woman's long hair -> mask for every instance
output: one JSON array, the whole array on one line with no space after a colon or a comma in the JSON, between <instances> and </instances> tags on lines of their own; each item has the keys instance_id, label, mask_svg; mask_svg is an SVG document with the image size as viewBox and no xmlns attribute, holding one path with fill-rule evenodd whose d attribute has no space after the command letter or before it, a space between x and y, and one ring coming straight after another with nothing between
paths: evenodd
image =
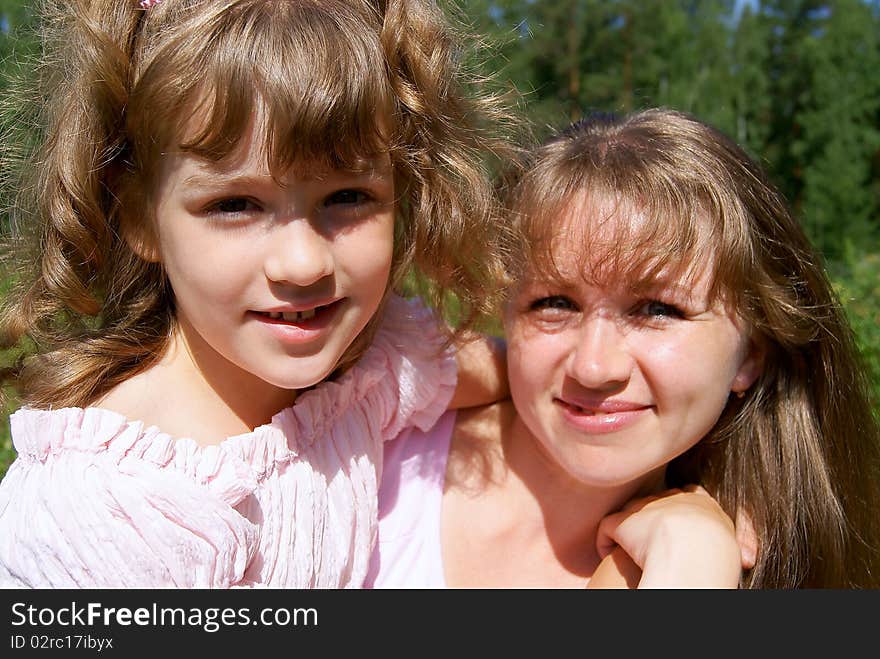
<instances>
[{"instance_id":1,"label":"woman's long hair","mask_svg":"<svg viewBox=\"0 0 880 659\"><path fill-rule=\"evenodd\" d=\"M682 113L657 108L620 118L599 113L569 127L533 153L523 176L509 179L508 202L519 227L507 270L514 280L526 269L540 269L553 276L553 252L558 242L556 220L577 195L639 211L648 221L623 228L613 245L591 241L589 228L582 237L584 256L626 281L670 270L687 274L695 264L715 262L711 295L739 315L764 356L762 374L742 399L732 395L714 429L694 447L668 465L667 481L670 486L699 482L712 492L732 518L740 510L750 514L760 543L756 566L743 577L745 587L880 587L880 431L872 413L867 376L849 326L817 254L782 198L758 167L736 144L714 129Z\"/></svg>"}]
</instances>

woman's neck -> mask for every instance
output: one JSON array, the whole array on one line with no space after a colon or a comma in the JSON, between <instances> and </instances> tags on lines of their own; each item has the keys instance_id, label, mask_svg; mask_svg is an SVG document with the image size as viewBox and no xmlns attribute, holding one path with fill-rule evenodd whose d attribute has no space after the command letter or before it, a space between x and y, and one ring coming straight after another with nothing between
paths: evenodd
<instances>
[{"instance_id":1,"label":"woman's neck","mask_svg":"<svg viewBox=\"0 0 880 659\"><path fill-rule=\"evenodd\" d=\"M587 535L595 536L595 530L599 521L610 513L618 510L630 499L658 491L663 488L662 471L615 486L596 486L579 481L557 462L528 428L518 414L512 421L509 431L502 436L505 463L511 473L511 482L526 490L539 507L550 534L561 539L567 536L580 537Z\"/></svg>"},{"instance_id":2,"label":"woman's neck","mask_svg":"<svg viewBox=\"0 0 880 659\"><path fill-rule=\"evenodd\" d=\"M612 488L594 487L578 482L547 454L508 402L487 436L496 440L484 443L483 461L487 466L477 493L473 480L468 488L448 478L444 506L444 547L447 577L451 586L518 586L536 587L583 586L599 562L596 546L596 536L600 520L618 509L632 497L642 493L648 484L640 482ZM452 445L467 443L466 439L456 438ZM486 548L476 553L474 547Z\"/></svg>"}]
</instances>

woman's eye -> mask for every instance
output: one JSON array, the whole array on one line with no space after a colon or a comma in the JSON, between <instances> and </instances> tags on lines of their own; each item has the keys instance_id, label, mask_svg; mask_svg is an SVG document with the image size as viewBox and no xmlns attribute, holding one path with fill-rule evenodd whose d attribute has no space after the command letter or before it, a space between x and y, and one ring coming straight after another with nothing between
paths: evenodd
<instances>
[{"instance_id":1,"label":"woman's eye","mask_svg":"<svg viewBox=\"0 0 880 659\"><path fill-rule=\"evenodd\" d=\"M339 205L356 205L361 204L369 200L369 195L363 191L352 189L343 189L330 194L324 201L324 206Z\"/></svg>"},{"instance_id":2,"label":"woman's eye","mask_svg":"<svg viewBox=\"0 0 880 659\"><path fill-rule=\"evenodd\" d=\"M540 310L571 310L575 308L574 303L568 298L564 296L557 296L548 296L537 299L530 304L530 309L535 311Z\"/></svg>"},{"instance_id":3,"label":"woman's eye","mask_svg":"<svg viewBox=\"0 0 880 659\"><path fill-rule=\"evenodd\" d=\"M671 304L665 303L655 300L649 300L638 306L637 313L642 316L650 318L685 318L684 312L677 307Z\"/></svg>"}]
</instances>

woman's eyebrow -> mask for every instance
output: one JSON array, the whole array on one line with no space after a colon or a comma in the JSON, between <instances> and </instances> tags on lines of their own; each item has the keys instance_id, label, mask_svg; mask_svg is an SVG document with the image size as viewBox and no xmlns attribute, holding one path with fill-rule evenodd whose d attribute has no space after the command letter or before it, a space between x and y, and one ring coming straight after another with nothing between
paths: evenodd
<instances>
[{"instance_id":1,"label":"woman's eyebrow","mask_svg":"<svg viewBox=\"0 0 880 659\"><path fill-rule=\"evenodd\" d=\"M662 292L684 301L691 302L697 301L698 297L695 293L696 281L689 281L689 286L678 283L662 277L655 278L646 278L635 282L630 288L635 292L641 294L656 294Z\"/></svg>"}]
</instances>

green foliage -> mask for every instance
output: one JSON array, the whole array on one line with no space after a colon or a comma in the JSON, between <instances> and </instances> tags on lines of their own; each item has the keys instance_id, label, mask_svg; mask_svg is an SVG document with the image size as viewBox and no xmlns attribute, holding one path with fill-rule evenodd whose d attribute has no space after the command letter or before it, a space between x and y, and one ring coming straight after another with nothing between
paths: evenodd
<instances>
[{"instance_id":1,"label":"green foliage","mask_svg":"<svg viewBox=\"0 0 880 659\"><path fill-rule=\"evenodd\" d=\"M743 11L733 31L731 45L731 112L733 125L727 128L728 133L754 156L762 154L770 134L769 118L772 114L771 80L767 74L771 52L771 23L763 14L753 12L748 5ZM719 127L724 128L719 122Z\"/></svg>"},{"instance_id":2,"label":"green foliage","mask_svg":"<svg viewBox=\"0 0 880 659\"><path fill-rule=\"evenodd\" d=\"M36 46L32 37L28 32L28 28L32 26L34 21L34 10L35 2L24 0L0 0L0 63L5 68L15 66L16 60L25 52L30 52ZM0 92L4 88L0 82Z\"/></svg>"},{"instance_id":3,"label":"green foliage","mask_svg":"<svg viewBox=\"0 0 880 659\"><path fill-rule=\"evenodd\" d=\"M8 417L14 409L14 401L10 401L3 409L0 409L0 418L2 418L2 425L0 425L0 479L2 479L9 466L14 459L15 455L10 435ZM4 356L0 352L0 366L3 362Z\"/></svg>"},{"instance_id":4,"label":"green foliage","mask_svg":"<svg viewBox=\"0 0 880 659\"><path fill-rule=\"evenodd\" d=\"M851 242L847 242L844 251L844 257L841 263L832 269L833 281L837 293L843 303L871 377L876 412L880 415L880 250L868 252L854 248Z\"/></svg>"},{"instance_id":5,"label":"green foliage","mask_svg":"<svg viewBox=\"0 0 880 659\"><path fill-rule=\"evenodd\" d=\"M25 151L32 142L35 134L32 117L36 109L33 102L21 100L10 91L15 88L15 80L21 78L20 74L24 72L29 74L22 77L28 82L20 82L18 86L32 90L33 68L30 64L31 58L37 51L37 45L33 29L35 0L0 0L0 154L3 158L0 162L0 231L9 227L9 218L5 211L10 205L15 192L12 182L16 177L18 165L13 155Z\"/></svg>"},{"instance_id":6,"label":"green foliage","mask_svg":"<svg viewBox=\"0 0 880 659\"><path fill-rule=\"evenodd\" d=\"M0 396L0 400L4 401L5 404L0 408L0 419L2 419L2 424L0 424L0 478L1 480L11 462L14 458L14 452L9 430L8 415L16 408L16 402L11 391L4 391L5 396ZM0 369L11 364L16 355L15 351L7 350L0 350ZM8 281L0 281L0 296L4 295L9 287Z\"/></svg>"},{"instance_id":7,"label":"green foliage","mask_svg":"<svg viewBox=\"0 0 880 659\"><path fill-rule=\"evenodd\" d=\"M871 187L872 159L880 147L880 132L876 123L880 115L880 33L868 7L859 0L837 0L819 26L821 30L811 34L804 40L802 50L810 72L810 83L803 94L804 104L796 119L803 131L792 145L793 151L804 164L803 191L803 214L807 228L817 246L831 259L841 259L845 243L841 237L859 246L880 241L880 225L874 220L878 215L877 197Z\"/></svg>"}]
</instances>

